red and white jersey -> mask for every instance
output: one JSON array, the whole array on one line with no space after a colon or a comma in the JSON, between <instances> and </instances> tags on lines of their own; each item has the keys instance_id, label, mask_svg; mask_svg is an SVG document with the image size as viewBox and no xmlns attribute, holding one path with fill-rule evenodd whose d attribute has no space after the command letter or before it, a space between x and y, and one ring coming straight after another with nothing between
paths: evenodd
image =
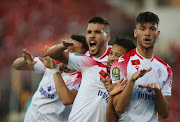
<instances>
[{"instance_id":1,"label":"red and white jersey","mask_svg":"<svg viewBox=\"0 0 180 122\"><path fill-rule=\"evenodd\" d=\"M68 117L70 113L72 106L73 105L64 106L59 97L56 90L54 80L53 74L51 70L51 69L45 67L43 63L36 57L34 60L38 62L34 65L34 69L36 73L44 73L44 74L37 90L33 96L32 99L31 103L26 113L24 121L25 122L67 122ZM64 72L61 74L64 81L69 89L79 89L80 81L81 83L82 76L80 72L68 73L64 73Z\"/></svg>"},{"instance_id":2,"label":"red and white jersey","mask_svg":"<svg viewBox=\"0 0 180 122\"><path fill-rule=\"evenodd\" d=\"M84 55L85 56L78 54L69 54L69 56L68 69L77 70L77 71L81 71L82 75L82 81L77 95L73 104L72 110L69 116L68 121L69 122L105 122L106 120L106 109L109 95L103 83L101 82L102 78L104 78L109 77L109 76L106 70L106 65L96 61L89 57Z\"/></svg>"},{"instance_id":3,"label":"red and white jersey","mask_svg":"<svg viewBox=\"0 0 180 122\"><path fill-rule=\"evenodd\" d=\"M158 121L158 116L157 112L155 108L155 94L153 90L145 88L141 88L137 86L139 85L143 85L151 83L158 83L161 87L162 94L165 96L171 96L172 75L172 70L170 66L153 54L153 56L151 59L147 59L141 56L137 51L137 49L134 49L129 52L115 61L112 66L110 72L113 83L119 80L124 77L126 80L126 78L130 78L132 74L140 70L141 69L146 69L152 66L152 70L136 81L135 82L131 98L130 103L124 113L120 115L119 121L126 121L130 122L134 121L141 122L154 122Z\"/></svg>"},{"instance_id":4,"label":"red and white jersey","mask_svg":"<svg viewBox=\"0 0 180 122\"><path fill-rule=\"evenodd\" d=\"M91 56L89 51L87 51L85 55L90 57L97 61L102 63L106 65L107 65L107 64L109 53L112 47L111 45L107 45L107 48L105 52L102 56L97 58L93 56Z\"/></svg>"}]
</instances>

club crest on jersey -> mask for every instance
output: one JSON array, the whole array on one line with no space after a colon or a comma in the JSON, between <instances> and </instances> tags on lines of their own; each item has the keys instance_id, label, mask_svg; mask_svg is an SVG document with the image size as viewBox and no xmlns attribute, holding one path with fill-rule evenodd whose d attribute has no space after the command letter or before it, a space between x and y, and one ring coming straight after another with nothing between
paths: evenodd
<instances>
[{"instance_id":1,"label":"club crest on jersey","mask_svg":"<svg viewBox=\"0 0 180 122\"><path fill-rule=\"evenodd\" d=\"M114 81L120 80L120 69L118 67L114 67L112 70L112 76L113 80L116 80Z\"/></svg>"},{"instance_id":2,"label":"club crest on jersey","mask_svg":"<svg viewBox=\"0 0 180 122\"><path fill-rule=\"evenodd\" d=\"M158 69L157 72L159 78L163 77L162 76L162 73L160 69Z\"/></svg>"}]
</instances>

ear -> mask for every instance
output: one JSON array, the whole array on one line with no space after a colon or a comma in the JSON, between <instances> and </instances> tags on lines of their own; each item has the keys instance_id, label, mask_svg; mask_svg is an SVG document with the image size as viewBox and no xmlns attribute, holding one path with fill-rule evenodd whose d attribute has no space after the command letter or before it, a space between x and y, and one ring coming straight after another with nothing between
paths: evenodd
<instances>
[{"instance_id":1,"label":"ear","mask_svg":"<svg viewBox=\"0 0 180 122\"><path fill-rule=\"evenodd\" d=\"M159 37L160 33L160 31L158 31L157 34L157 39Z\"/></svg>"},{"instance_id":2,"label":"ear","mask_svg":"<svg viewBox=\"0 0 180 122\"><path fill-rule=\"evenodd\" d=\"M134 29L134 37L137 37L137 31L138 30Z\"/></svg>"}]
</instances>

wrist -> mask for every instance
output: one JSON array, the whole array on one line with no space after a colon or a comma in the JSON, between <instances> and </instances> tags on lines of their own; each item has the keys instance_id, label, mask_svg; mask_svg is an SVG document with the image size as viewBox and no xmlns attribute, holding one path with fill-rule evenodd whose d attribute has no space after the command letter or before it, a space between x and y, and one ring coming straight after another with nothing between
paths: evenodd
<instances>
[{"instance_id":1,"label":"wrist","mask_svg":"<svg viewBox=\"0 0 180 122\"><path fill-rule=\"evenodd\" d=\"M55 68L51 69L53 74L57 72L61 72L59 71L59 67L57 65Z\"/></svg>"}]
</instances>

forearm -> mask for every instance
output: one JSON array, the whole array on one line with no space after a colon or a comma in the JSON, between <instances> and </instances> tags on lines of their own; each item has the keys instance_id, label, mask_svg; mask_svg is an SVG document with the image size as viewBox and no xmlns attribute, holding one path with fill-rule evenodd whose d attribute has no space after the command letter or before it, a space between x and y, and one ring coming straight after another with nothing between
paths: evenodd
<instances>
[{"instance_id":1,"label":"forearm","mask_svg":"<svg viewBox=\"0 0 180 122\"><path fill-rule=\"evenodd\" d=\"M129 104L131 97L132 92L134 85L134 81L129 81L127 84L127 85L122 92L114 96L113 100L113 104L115 108L116 112L121 113L121 114L124 113L124 112Z\"/></svg>"},{"instance_id":2,"label":"forearm","mask_svg":"<svg viewBox=\"0 0 180 122\"><path fill-rule=\"evenodd\" d=\"M71 91L71 90L68 89L62 77L61 76L60 72L57 72L53 74L55 83L56 90L63 104L66 105L72 104L76 96L77 92L76 93Z\"/></svg>"},{"instance_id":3,"label":"forearm","mask_svg":"<svg viewBox=\"0 0 180 122\"><path fill-rule=\"evenodd\" d=\"M165 98L162 94L161 90L155 92L156 98L156 103L155 101L156 107L156 109L161 118L164 119L168 117L169 116L170 108L170 97L168 96Z\"/></svg>"},{"instance_id":4,"label":"forearm","mask_svg":"<svg viewBox=\"0 0 180 122\"><path fill-rule=\"evenodd\" d=\"M54 59L55 59L61 56L64 51L66 48L63 44L58 44L53 46L47 51L47 55Z\"/></svg>"},{"instance_id":5,"label":"forearm","mask_svg":"<svg viewBox=\"0 0 180 122\"><path fill-rule=\"evenodd\" d=\"M108 101L108 103L106 113L106 121L109 122L116 122L117 120L117 115L115 109L113 105L113 96L110 95Z\"/></svg>"},{"instance_id":6,"label":"forearm","mask_svg":"<svg viewBox=\"0 0 180 122\"><path fill-rule=\"evenodd\" d=\"M29 70L33 70L34 69L34 65L31 65L27 64L27 63L24 59L24 57L20 57L18 58L14 61L12 66L16 69L19 70L26 70L24 69ZM27 69L27 67L28 67L28 68Z\"/></svg>"}]
</instances>

